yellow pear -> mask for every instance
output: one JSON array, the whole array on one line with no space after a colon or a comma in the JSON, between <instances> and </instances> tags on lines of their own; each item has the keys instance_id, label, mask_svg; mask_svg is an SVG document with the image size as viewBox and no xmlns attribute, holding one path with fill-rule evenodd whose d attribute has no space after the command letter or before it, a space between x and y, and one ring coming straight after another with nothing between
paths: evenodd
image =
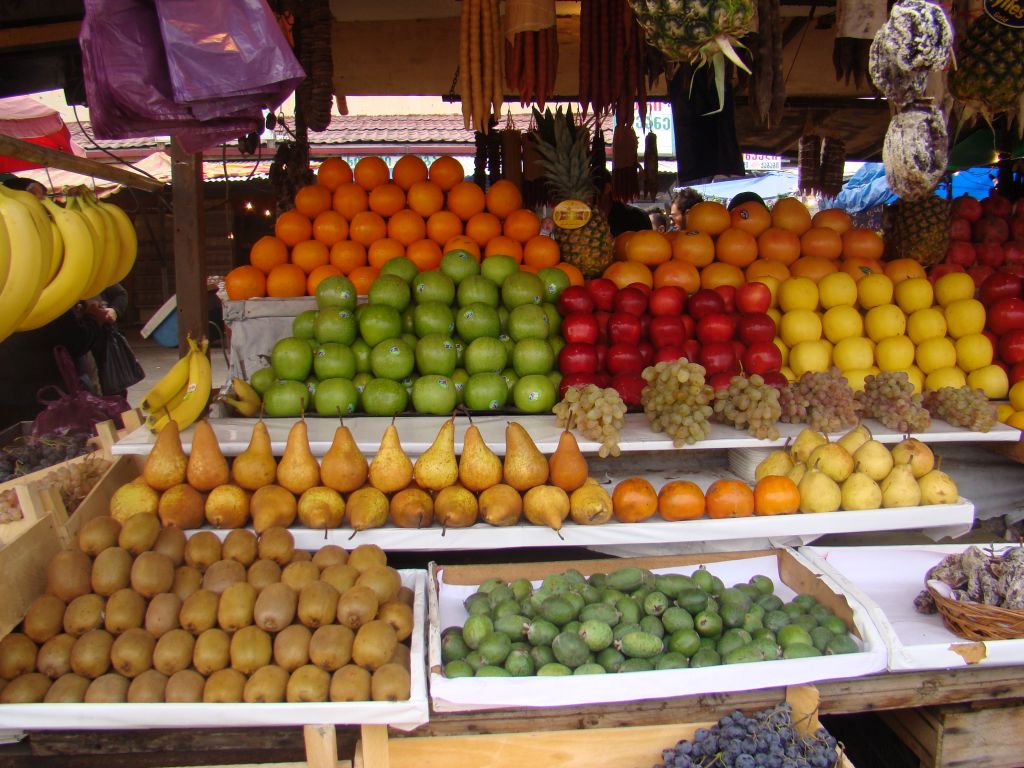
<instances>
[{"instance_id":1,"label":"yellow pear","mask_svg":"<svg viewBox=\"0 0 1024 768\"><path fill-rule=\"evenodd\" d=\"M298 495L309 489L317 486L320 482L319 466L309 447L307 426L304 418L294 423L289 432L285 449L277 468L277 484Z\"/></svg>"},{"instance_id":2,"label":"yellow pear","mask_svg":"<svg viewBox=\"0 0 1024 768\"><path fill-rule=\"evenodd\" d=\"M837 483L842 483L854 470L854 461L851 455L841 446L837 443L829 443L814 449L808 459L808 465L822 471Z\"/></svg>"},{"instance_id":3,"label":"yellow pear","mask_svg":"<svg viewBox=\"0 0 1024 768\"><path fill-rule=\"evenodd\" d=\"M300 522L305 527L315 529L331 529L339 527L343 523L345 512L345 505L340 494L333 489L323 486L315 486L303 492L297 503L297 515Z\"/></svg>"},{"instance_id":4,"label":"yellow pear","mask_svg":"<svg viewBox=\"0 0 1024 768\"><path fill-rule=\"evenodd\" d=\"M416 461L413 470L414 478L419 486L436 492L455 483L459 476L459 468L454 449L454 418L449 418L443 423L432 444Z\"/></svg>"},{"instance_id":5,"label":"yellow pear","mask_svg":"<svg viewBox=\"0 0 1024 768\"><path fill-rule=\"evenodd\" d=\"M547 481L549 472L548 462L525 429L518 422L509 422L506 428L506 452L503 465L503 478L505 483L522 493Z\"/></svg>"},{"instance_id":6,"label":"yellow pear","mask_svg":"<svg viewBox=\"0 0 1024 768\"><path fill-rule=\"evenodd\" d=\"M892 448L893 461L897 464L909 463L914 478L922 477L934 468L935 458L931 448L926 444L915 438L906 438Z\"/></svg>"},{"instance_id":7,"label":"yellow pear","mask_svg":"<svg viewBox=\"0 0 1024 768\"><path fill-rule=\"evenodd\" d=\"M230 476L230 471L214 431L207 421L204 419L197 422L192 439L191 451L187 462L186 475L188 484L200 492L208 492L221 485L228 483Z\"/></svg>"},{"instance_id":8,"label":"yellow pear","mask_svg":"<svg viewBox=\"0 0 1024 768\"><path fill-rule=\"evenodd\" d=\"M401 528L422 528L429 527L433 520L433 500L427 492L419 488L407 488L393 495L390 502L390 513L391 519L395 526Z\"/></svg>"},{"instance_id":9,"label":"yellow pear","mask_svg":"<svg viewBox=\"0 0 1024 768\"><path fill-rule=\"evenodd\" d=\"M365 485L368 473L368 462L359 449L348 427L341 424L335 432L332 444L321 460L320 472L322 484L341 493L349 493Z\"/></svg>"},{"instance_id":10,"label":"yellow pear","mask_svg":"<svg viewBox=\"0 0 1024 768\"><path fill-rule=\"evenodd\" d=\"M502 461L485 443L477 426L472 424L467 429L464 437L462 454L459 460L459 482L473 492L481 492L501 483L502 479Z\"/></svg>"},{"instance_id":11,"label":"yellow pear","mask_svg":"<svg viewBox=\"0 0 1024 768\"><path fill-rule=\"evenodd\" d=\"M789 449L794 463L807 463L808 458L815 448L827 443L827 439L824 435L809 428L803 428Z\"/></svg>"},{"instance_id":12,"label":"yellow pear","mask_svg":"<svg viewBox=\"0 0 1024 768\"><path fill-rule=\"evenodd\" d=\"M356 490L349 496L344 510L350 526L356 531L382 527L387 523L389 510L389 503L385 494L376 488L367 486Z\"/></svg>"},{"instance_id":13,"label":"yellow pear","mask_svg":"<svg viewBox=\"0 0 1024 768\"><path fill-rule=\"evenodd\" d=\"M790 455L786 450L777 449L772 451L768 456L759 463L755 470L755 480L759 481L764 477L778 475L786 475L793 469L794 464Z\"/></svg>"},{"instance_id":14,"label":"yellow pear","mask_svg":"<svg viewBox=\"0 0 1024 768\"><path fill-rule=\"evenodd\" d=\"M531 524L546 526L558 531L570 512L570 500L568 495L562 488L552 485L539 485L526 492L523 498L523 507L524 515Z\"/></svg>"},{"instance_id":15,"label":"yellow pear","mask_svg":"<svg viewBox=\"0 0 1024 768\"><path fill-rule=\"evenodd\" d=\"M860 447L867 441L871 439L872 435L869 429L865 426L859 424L836 441L840 445L852 455Z\"/></svg>"},{"instance_id":16,"label":"yellow pear","mask_svg":"<svg viewBox=\"0 0 1024 768\"><path fill-rule=\"evenodd\" d=\"M921 490L914 475L910 463L897 463L891 472L880 484L882 495L882 507L889 508L916 506L921 503Z\"/></svg>"},{"instance_id":17,"label":"yellow pear","mask_svg":"<svg viewBox=\"0 0 1024 768\"><path fill-rule=\"evenodd\" d=\"M878 441L871 439L862 444L853 455L856 471L865 473L876 482L882 481L892 469L894 463L892 455L887 447Z\"/></svg>"},{"instance_id":18,"label":"yellow pear","mask_svg":"<svg viewBox=\"0 0 1024 768\"><path fill-rule=\"evenodd\" d=\"M784 475L789 478L795 484L799 485L807 470L807 465L801 462L793 464L793 468Z\"/></svg>"},{"instance_id":19,"label":"yellow pear","mask_svg":"<svg viewBox=\"0 0 1024 768\"><path fill-rule=\"evenodd\" d=\"M185 482L188 461L182 447L179 430L176 422L171 418L164 429L160 431L143 468L143 477L150 487L158 491L165 491L174 486Z\"/></svg>"},{"instance_id":20,"label":"yellow pear","mask_svg":"<svg viewBox=\"0 0 1024 768\"><path fill-rule=\"evenodd\" d=\"M385 429L378 451L370 463L368 473L368 477L372 486L385 493L391 493L402 489L409 485L413 478L413 465L401 446L397 430L393 422Z\"/></svg>"},{"instance_id":21,"label":"yellow pear","mask_svg":"<svg viewBox=\"0 0 1024 768\"><path fill-rule=\"evenodd\" d=\"M823 472L814 468L810 468L805 473L798 486L800 494L800 511L806 513L832 512L838 510L841 504L841 489L835 481Z\"/></svg>"},{"instance_id":22,"label":"yellow pear","mask_svg":"<svg viewBox=\"0 0 1024 768\"><path fill-rule=\"evenodd\" d=\"M841 485L841 508L845 510L864 510L881 508L882 502L882 495L881 490L876 481L864 472L859 471L852 473Z\"/></svg>"},{"instance_id":23,"label":"yellow pear","mask_svg":"<svg viewBox=\"0 0 1024 768\"><path fill-rule=\"evenodd\" d=\"M570 516L575 523L582 525L593 525L604 524L611 519L613 512L613 505L611 497L606 490L595 479L589 478L582 486L571 493L570 498Z\"/></svg>"},{"instance_id":24,"label":"yellow pear","mask_svg":"<svg viewBox=\"0 0 1024 768\"><path fill-rule=\"evenodd\" d=\"M234 483L246 490L255 491L263 487L274 484L276 476L276 462L273 455L269 433L264 422L261 418L254 426L247 448L233 460L231 470Z\"/></svg>"},{"instance_id":25,"label":"yellow pear","mask_svg":"<svg viewBox=\"0 0 1024 768\"><path fill-rule=\"evenodd\" d=\"M499 482L480 493L479 498L479 513L482 520L487 523L494 526L506 526L518 524L522 514L522 496L510 486Z\"/></svg>"},{"instance_id":26,"label":"yellow pear","mask_svg":"<svg viewBox=\"0 0 1024 768\"><path fill-rule=\"evenodd\" d=\"M446 487L437 493L434 500L434 511L436 520L445 528L459 528L472 526L476 523L479 509L477 498L472 492L458 484Z\"/></svg>"},{"instance_id":27,"label":"yellow pear","mask_svg":"<svg viewBox=\"0 0 1024 768\"><path fill-rule=\"evenodd\" d=\"M587 462L580 450L574 434L568 430L562 430L556 450L549 459L549 477L550 483L570 493L581 487L586 481L589 475Z\"/></svg>"},{"instance_id":28,"label":"yellow pear","mask_svg":"<svg viewBox=\"0 0 1024 768\"><path fill-rule=\"evenodd\" d=\"M954 480L946 473L938 469L933 469L917 480L921 491L921 504L925 505L940 504L951 504L956 502L959 498L958 488Z\"/></svg>"}]
</instances>

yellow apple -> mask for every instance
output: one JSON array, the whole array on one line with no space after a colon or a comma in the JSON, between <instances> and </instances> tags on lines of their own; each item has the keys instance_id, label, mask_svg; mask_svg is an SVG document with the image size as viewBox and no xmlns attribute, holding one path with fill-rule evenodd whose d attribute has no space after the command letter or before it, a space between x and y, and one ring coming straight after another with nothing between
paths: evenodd
<instances>
[{"instance_id":1,"label":"yellow apple","mask_svg":"<svg viewBox=\"0 0 1024 768\"><path fill-rule=\"evenodd\" d=\"M852 306L856 303L858 296L857 282L847 272L836 272L823 277L818 284L819 298L821 306L826 309L841 306Z\"/></svg>"},{"instance_id":2,"label":"yellow apple","mask_svg":"<svg viewBox=\"0 0 1024 768\"><path fill-rule=\"evenodd\" d=\"M994 353L990 339L984 334L978 333L964 335L956 340L955 345L957 356L957 366L967 373L989 366L992 362Z\"/></svg>"},{"instance_id":3,"label":"yellow apple","mask_svg":"<svg viewBox=\"0 0 1024 768\"><path fill-rule=\"evenodd\" d=\"M773 342L780 351L782 358L781 366L785 366L788 364L789 352L789 347L784 343L780 337L776 336L773 340Z\"/></svg>"},{"instance_id":4,"label":"yellow apple","mask_svg":"<svg viewBox=\"0 0 1024 768\"><path fill-rule=\"evenodd\" d=\"M880 369L873 367L867 369L847 370L843 370L843 375L847 380L851 388L855 391L864 391L864 383L867 376L871 376L878 375Z\"/></svg>"},{"instance_id":5,"label":"yellow apple","mask_svg":"<svg viewBox=\"0 0 1024 768\"><path fill-rule=\"evenodd\" d=\"M843 372L854 370L871 368L874 361L874 343L865 337L850 337L841 340L837 343L833 351L833 361Z\"/></svg>"},{"instance_id":6,"label":"yellow apple","mask_svg":"<svg viewBox=\"0 0 1024 768\"><path fill-rule=\"evenodd\" d=\"M1014 413L1006 419L1005 423L1012 428L1020 430L1024 430L1024 411L1019 411Z\"/></svg>"},{"instance_id":7,"label":"yellow apple","mask_svg":"<svg viewBox=\"0 0 1024 768\"><path fill-rule=\"evenodd\" d=\"M925 374L915 365L911 365L906 370L909 380L913 386L915 394L919 394L923 391L925 382Z\"/></svg>"},{"instance_id":8,"label":"yellow apple","mask_svg":"<svg viewBox=\"0 0 1024 768\"><path fill-rule=\"evenodd\" d=\"M883 274L872 274L864 277L857 283L858 293L858 302L863 309L870 309L877 306L891 303L893 296L893 284L891 279Z\"/></svg>"},{"instance_id":9,"label":"yellow apple","mask_svg":"<svg viewBox=\"0 0 1024 768\"><path fill-rule=\"evenodd\" d=\"M1024 379L1013 384L1009 391L1009 401L1015 412L1016 411L1024 411Z\"/></svg>"},{"instance_id":10,"label":"yellow apple","mask_svg":"<svg viewBox=\"0 0 1024 768\"><path fill-rule=\"evenodd\" d=\"M986 318L985 307L980 301L972 298L955 300L946 306L944 310L948 333L954 338L959 338L968 334L981 333L984 328Z\"/></svg>"},{"instance_id":11,"label":"yellow apple","mask_svg":"<svg viewBox=\"0 0 1024 768\"><path fill-rule=\"evenodd\" d=\"M798 378L792 369L787 366L784 366L779 369L781 374L786 377L787 381L791 382L795 382Z\"/></svg>"},{"instance_id":12,"label":"yellow apple","mask_svg":"<svg viewBox=\"0 0 1024 768\"><path fill-rule=\"evenodd\" d=\"M963 299L970 299L974 297L976 289L973 278L965 272L952 272L942 276L934 283L934 291L936 302L942 307L946 307L952 302Z\"/></svg>"},{"instance_id":13,"label":"yellow apple","mask_svg":"<svg viewBox=\"0 0 1024 768\"><path fill-rule=\"evenodd\" d=\"M822 321L824 335L833 343L837 343L844 339L863 336L863 319L860 313L853 306L845 305L839 305L828 309L824 314Z\"/></svg>"},{"instance_id":14,"label":"yellow apple","mask_svg":"<svg viewBox=\"0 0 1024 768\"><path fill-rule=\"evenodd\" d=\"M906 370L913 364L915 355L915 347L912 341L905 335L894 335L879 341L875 348L875 356L878 367L883 371L895 371Z\"/></svg>"},{"instance_id":15,"label":"yellow apple","mask_svg":"<svg viewBox=\"0 0 1024 768\"><path fill-rule=\"evenodd\" d=\"M940 309L930 307L914 311L907 319L907 334L913 342L917 345L928 339L943 337L946 335L947 327L945 316Z\"/></svg>"},{"instance_id":16,"label":"yellow apple","mask_svg":"<svg viewBox=\"0 0 1024 768\"><path fill-rule=\"evenodd\" d=\"M925 379L924 386L925 390L936 390L946 387L960 388L966 385L966 378L963 372L958 368L954 366L946 366L934 370L928 373Z\"/></svg>"},{"instance_id":17,"label":"yellow apple","mask_svg":"<svg viewBox=\"0 0 1024 768\"><path fill-rule=\"evenodd\" d=\"M777 329L781 322L782 316L782 312L775 306L771 306L766 312L772 319L775 323Z\"/></svg>"},{"instance_id":18,"label":"yellow apple","mask_svg":"<svg viewBox=\"0 0 1024 768\"><path fill-rule=\"evenodd\" d=\"M918 310L929 308L933 305L934 293L932 285L927 278L909 278L898 283L894 289L894 296L896 304L908 315Z\"/></svg>"},{"instance_id":19,"label":"yellow apple","mask_svg":"<svg viewBox=\"0 0 1024 768\"><path fill-rule=\"evenodd\" d=\"M865 320L865 329L868 336L873 341L877 343L888 337L902 335L906 328L906 318L903 312L894 304L887 303L875 306L868 311Z\"/></svg>"},{"instance_id":20,"label":"yellow apple","mask_svg":"<svg viewBox=\"0 0 1024 768\"><path fill-rule=\"evenodd\" d=\"M1003 368L994 363L970 372L967 376L967 384L972 388L981 389L990 400L1004 398L1008 395L1009 386L1007 374Z\"/></svg>"},{"instance_id":21,"label":"yellow apple","mask_svg":"<svg viewBox=\"0 0 1024 768\"><path fill-rule=\"evenodd\" d=\"M826 341L822 340L812 341L803 341L790 348L789 366L797 377L808 371L821 372L827 371L832 362L832 352L831 345Z\"/></svg>"},{"instance_id":22,"label":"yellow apple","mask_svg":"<svg viewBox=\"0 0 1024 768\"><path fill-rule=\"evenodd\" d=\"M941 368L956 366L956 350L952 341L947 337L928 338L917 346L915 357L916 364L926 375Z\"/></svg>"},{"instance_id":23,"label":"yellow apple","mask_svg":"<svg viewBox=\"0 0 1024 768\"><path fill-rule=\"evenodd\" d=\"M1015 413L1013 406L1008 403L1001 403L997 405L997 420L1001 422L1006 422L1008 418Z\"/></svg>"},{"instance_id":24,"label":"yellow apple","mask_svg":"<svg viewBox=\"0 0 1024 768\"><path fill-rule=\"evenodd\" d=\"M778 292L778 306L785 313L798 309L811 310L817 309L819 302L819 294L817 285L807 277L791 277L781 282Z\"/></svg>"},{"instance_id":25,"label":"yellow apple","mask_svg":"<svg viewBox=\"0 0 1024 768\"><path fill-rule=\"evenodd\" d=\"M791 349L800 342L820 340L822 333L822 323L817 313L808 309L796 309L788 311L783 315L779 329L779 335L785 343Z\"/></svg>"}]
</instances>

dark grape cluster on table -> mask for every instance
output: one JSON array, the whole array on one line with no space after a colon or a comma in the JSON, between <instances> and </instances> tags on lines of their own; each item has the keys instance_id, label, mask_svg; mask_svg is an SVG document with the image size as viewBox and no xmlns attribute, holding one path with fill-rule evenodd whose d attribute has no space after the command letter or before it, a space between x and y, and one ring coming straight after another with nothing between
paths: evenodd
<instances>
[{"instance_id":1,"label":"dark grape cluster on table","mask_svg":"<svg viewBox=\"0 0 1024 768\"><path fill-rule=\"evenodd\" d=\"M64 436L21 437L0 451L0 482L4 482L54 465L89 452L91 450L87 445L90 436L84 433L77 433Z\"/></svg>"}]
</instances>

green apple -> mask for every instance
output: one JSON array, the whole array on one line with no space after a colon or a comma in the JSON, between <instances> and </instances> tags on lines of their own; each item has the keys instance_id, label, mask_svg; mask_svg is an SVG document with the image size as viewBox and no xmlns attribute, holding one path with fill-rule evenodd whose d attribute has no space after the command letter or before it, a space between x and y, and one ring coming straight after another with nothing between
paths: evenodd
<instances>
[{"instance_id":1,"label":"green apple","mask_svg":"<svg viewBox=\"0 0 1024 768\"><path fill-rule=\"evenodd\" d=\"M483 275L470 275L459 283L457 289L457 302L459 306L466 306L476 303L481 303L494 307L498 307L500 302L499 286Z\"/></svg>"},{"instance_id":2,"label":"green apple","mask_svg":"<svg viewBox=\"0 0 1024 768\"><path fill-rule=\"evenodd\" d=\"M550 303L545 302L542 306L548 317L549 323L549 340L559 336L561 332L562 318L555 305Z\"/></svg>"},{"instance_id":3,"label":"green apple","mask_svg":"<svg viewBox=\"0 0 1024 768\"><path fill-rule=\"evenodd\" d=\"M312 370L313 360L313 352L306 340L293 337L286 337L275 343L271 355L271 364L278 378L301 382L307 378Z\"/></svg>"},{"instance_id":4,"label":"green apple","mask_svg":"<svg viewBox=\"0 0 1024 768\"><path fill-rule=\"evenodd\" d=\"M520 271L507 276L501 286L502 301L510 310L524 304L541 304L545 292L543 283L537 275L527 272Z\"/></svg>"},{"instance_id":5,"label":"green apple","mask_svg":"<svg viewBox=\"0 0 1024 768\"><path fill-rule=\"evenodd\" d=\"M305 384L301 381L288 380L275 382L264 394L263 398L264 414L269 417L298 417L303 414L310 400L309 392Z\"/></svg>"},{"instance_id":6,"label":"green apple","mask_svg":"<svg viewBox=\"0 0 1024 768\"><path fill-rule=\"evenodd\" d=\"M292 326L292 335L298 338L307 339L311 339L315 338L315 324L318 314L318 310L307 310L300 313L294 318Z\"/></svg>"},{"instance_id":7,"label":"green apple","mask_svg":"<svg viewBox=\"0 0 1024 768\"><path fill-rule=\"evenodd\" d=\"M549 413L556 402L557 390L553 382L547 375L535 374L520 378L513 387L512 396L516 407L526 413Z\"/></svg>"},{"instance_id":8,"label":"green apple","mask_svg":"<svg viewBox=\"0 0 1024 768\"><path fill-rule=\"evenodd\" d=\"M447 306L452 304L455 298L455 283L449 276L437 271L419 272L412 284L412 292L414 301L418 304L429 302L439 302Z\"/></svg>"},{"instance_id":9,"label":"green apple","mask_svg":"<svg viewBox=\"0 0 1024 768\"><path fill-rule=\"evenodd\" d=\"M451 376L456 367L457 355L454 343L450 337L440 334L429 334L419 339L415 347L415 354L417 370L421 375L436 374Z\"/></svg>"},{"instance_id":10,"label":"green apple","mask_svg":"<svg viewBox=\"0 0 1024 768\"><path fill-rule=\"evenodd\" d=\"M378 276L373 282L368 293L368 301L371 306L380 305L392 306L401 313L409 305L411 296L409 284L403 279L396 275L390 274Z\"/></svg>"},{"instance_id":11,"label":"green apple","mask_svg":"<svg viewBox=\"0 0 1024 768\"><path fill-rule=\"evenodd\" d=\"M371 371L370 362L370 356L371 348L364 339L358 338L351 343L350 347L355 359L357 373L368 373Z\"/></svg>"},{"instance_id":12,"label":"green apple","mask_svg":"<svg viewBox=\"0 0 1024 768\"><path fill-rule=\"evenodd\" d=\"M526 339L547 339L550 333L550 323L549 318L542 306L535 304L521 304L511 310L508 325L510 337L516 342Z\"/></svg>"},{"instance_id":13,"label":"green apple","mask_svg":"<svg viewBox=\"0 0 1024 768\"><path fill-rule=\"evenodd\" d=\"M458 398L454 383L448 376L433 374L419 376L415 381L412 388L412 398L413 408L416 412L437 415L445 415L451 413L456 407Z\"/></svg>"},{"instance_id":14,"label":"green apple","mask_svg":"<svg viewBox=\"0 0 1024 768\"><path fill-rule=\"evenodd\" d=\"M318 309L333 308L352 310L356 307L358 295L354 285L347 277L340 275L335 275L324 279L319 283L314 293Z\"/></svg>"},{"instance_id":15,"label":"green apple","mask_svg":"<svg viewBox=\"0 0 1024 768\"><path fill-rule=\"evenodd\" d=\"M318 311L314 326L314 332L316 340L321 343L332 342L344 344L351 344L357 337L358 327L351 310L338 308L326 308Z\"/></svg>"},{"instance_id":16,"label":"green apple","mask_svg":"<svg viewBox=\"0 0 1024 768\"><path fill-rule=\"evenodd\" d=\"M510 275L519 271L519 265L513 257L502 254L497 254L484 259L481 265L481 274L489 279L498 286L501 286L504 280Z\"/></svg>"},{"instance_id":17,"label":"green apple","mask_svg":"<svg viewBox=\"0 0 1024 768\"><path fill-rule=\"evenodd\" d=\"M555 357L551 347L545 339L530 338L517 341L511 359L513 368L518 376L522 377L533 374L549 374L555 367Z\"/></svg>"},{"instance_id":18,"label":"green apple","mask_svg":"<svg viewBox=\"0 0 1024 768\"><path fill-rule=\"evenodd\" d=\"M465 369L471 375L484 372L490 372L499 373L507 365L507 353L504 345L498 339L491 337L480 337L470 342L465 352Z\"/></svg>"},{"instance_id":19,"label":"green apple","mask_svg":"<svg viewBox=\"0 0 1024 768\"><path fill-rule=\"evenodd\" d=\"M277 379L277 375L272 366L266 366L255 371L250 378L250 385L262 396Z\"/></svg>"},{"instance_id":20,"label":"green apple","mask_svg":"<svg viewBox=\"0 0 1024 768\"><path fill-rule=\"evenodd\" d=\"M385 305L367 305L364 311L360 314L358 323L360 335L372 349L383 340L398 337L402 332L402 323L399 311L393 307Z\"/></svg>"},{"instance_id":21,"label":"green apple","mask_svg":"<svg viewBox=\"0 0 1024 768\"><path fill-rule=\"evenodd\" d=\"M313 398L314 409L321 416L342 416L355 413L359 405L360 395L351 379L346 378L328 378L321 381Z\"/></svg>"},{"instance_id":22,"label":"green apple","mask_svg":"<svg viewBox=\"0 0 1024 768\"><path fill-rule=\"evenodd\" d=\"M445 253L441 260L440 271L451 278L456 285L469 276L480 274L480 264L473 255L464 250L455 250Z\"/></svg>"},{"instance_id":23,"label":"green apple","mask_svg":"<svg viewBox=\"0 0 1024 768\"><path fill-rule=\"evenodd\" d=\"M427 302L416 305L413 314L413 331L419 338L432 334L441 334L449 336L454 332L455 325L453 312L449 306L440 302Z\"/></svg>"},{"instance_id":24,"label":"green apple","mask_svg":"<svg viewBox=\"0 0 1024 768\"><path fill-rule=\"evenodd\" d=\"M455 315L455 325L459 336L467 342L483 337L497 337L500 332L500 324L497 311L494 307L484 304L476 303L459 309Z\"/></svg>"},{"instance_id":25,"label":"green apple","mask_svg":"<svg viewBox=\"0 0 1024 768\"><path fill-rule=\"evenodd\" d=\"M337 378L351 379L357 373L355 356L348 346L332 342L325 342L314 354L313 367L318 380Z\"/></svg>"},{"instance_id":26,"label":"green apple","mask_svg":"<svg viewBox=\"0 0 1024 768\"><path fill-rule=\"evenodd\" d=\"M381 416L394 416L406 410L408 402L408 394L403 386L397 381L387 379L375 378L366 383L361 395L361 402L363 409L368 415Z\"/></svg>"},{"instance_id":27,"label":"green apple","mask_svg":"<svg viewBox=\"0 0 1024 768\"><path fill-rule=\"evenodd\" d=\"M403 340L399 338L389 338L380 342L373 347L370 358L372 372L376 378L384 378L399 381L412 373L415 366L415 357L413 349Z\"/></svg>"},{"instance_id":28,"label":"green apple","mask_svg":"<svg viewBox=\"0 0 1024 768\"><path fill-rule=\"evenodd\" d=\"M538 270L537 277L542 281L544 288L544 301L553 304L557 302L558 298L563 291L570 286L570 281L568 276L563 270L552 267Z\"/></svg>"},{"instance_id":29,"label":"green apple","mask_svg":"<svg viewBox=\"0 0 1024 768\"><path fill-rule=\"evenodd\" d=\"M381 267L379 276L394 275L399 277L404 280L407 284L411 284L419 272L418 267L411 260L406 257L398 257L390 260Z\"/></svg>"},{"instance_id":30,"label":"green apple","mask_svg":"<svg viewBox=\"0 0 1024 768\"><path fill-rule=\"evenodd\" d=\"M463 392L463 402L470 410L498 410L505 407L509 394L509 389L503 377L496 373L478 373L469 377Z\"/></svg>"}]
</instances>

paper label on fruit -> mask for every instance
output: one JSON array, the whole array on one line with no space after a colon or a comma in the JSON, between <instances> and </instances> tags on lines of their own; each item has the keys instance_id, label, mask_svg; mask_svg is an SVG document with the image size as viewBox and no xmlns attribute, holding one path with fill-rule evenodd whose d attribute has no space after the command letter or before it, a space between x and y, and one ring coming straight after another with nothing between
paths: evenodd
<instances>
[{"instance_id":1,"label":"paper label on fruit","mask_svg":"<svg viewBox=\"0 0 1024 768\"><path fill-rule=\"evenodd\" d=\"M557 227L569 230L581 228L587 224L593 215L590 206L581 201L569 199L561 202L553 208L552 219Z\"/></svg>"},{"instance_id":2,"label":"paper label on fruit","mask_svg":"<svg viewBox=\"0 0 1024 768\"><path fill-rule=\"evenodd\" d=\"M1000 24L1014 28L1024 28L1024 3L1020 0L984 0L984 10L990 17Z\"/></svg>"}]
</instances>

